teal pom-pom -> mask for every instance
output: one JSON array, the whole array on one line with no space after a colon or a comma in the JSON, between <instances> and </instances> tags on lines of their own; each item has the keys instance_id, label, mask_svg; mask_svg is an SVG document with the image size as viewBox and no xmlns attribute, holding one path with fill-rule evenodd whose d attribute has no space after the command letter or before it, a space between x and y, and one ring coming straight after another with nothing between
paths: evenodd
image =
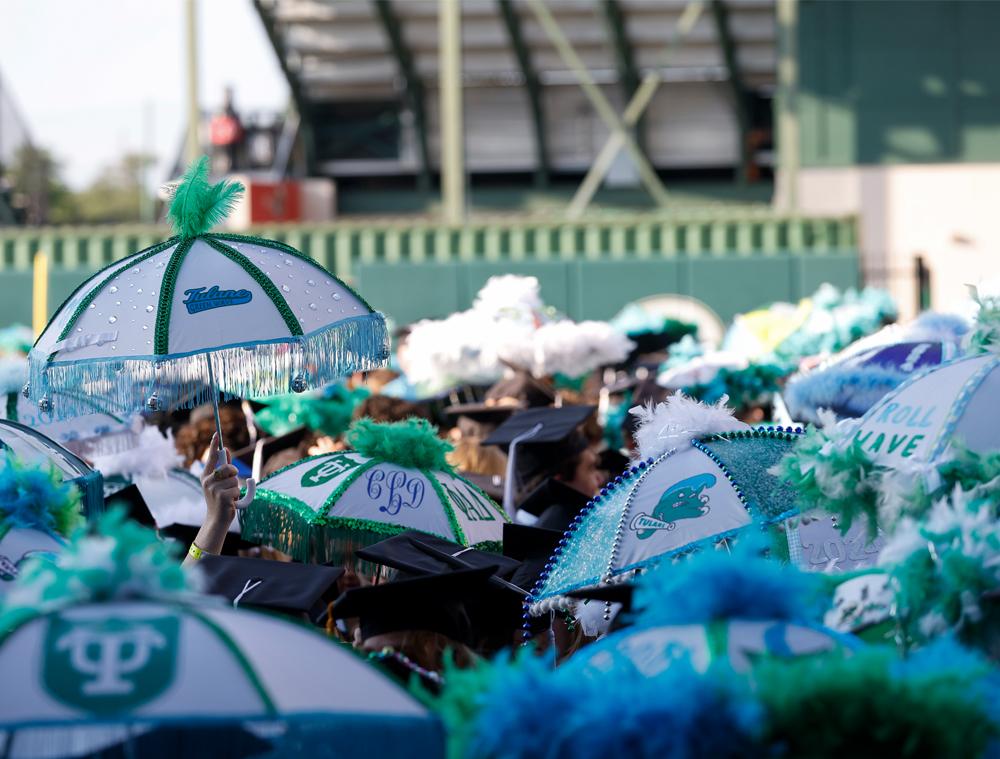
<instances>
[{"instance_id":1,"label":"teal pom-pom","mask_svg":"<svg viewBox=\"0 0 1000 759\"><path fill-rule=\"evenodd\" d=\"M32 529L67 537L79 526L83 524L80 493L74 485L64 482L61 473L52 466L41 467L27 465L9 453L0 463L0 537L11 529Z\"/></svg>"},{"instance_id":2,"label":"teal pom-pom","mask_svg":"<svg viewBox=\"0 0 1000 759\"><path fill-rule=\"evenodd\" d=\"M378 423L368 419L361 419L355 422L348 431L347 440L357 452L367 457L396 464L404 468L427 469L450 472L452 468L445 455L454 449L451 445L438 437L436 428L424 419L411 418L401 422L391 423Z\"/></svg>"},{"instance_id":3,"label":"teal pom-pom","mask_svg":"<svg viewBox=\"0 0 1000 759\"><path fill-rule=\"evenodd\" d=\"M204 156L188 168L176 189L168 213L168 217L175 232L183 238L197 237L208 232L211 228L225 220L244 190L243 184L225 181L214 184L209 183L209 158Z\"/></svg>"}]
</instances>

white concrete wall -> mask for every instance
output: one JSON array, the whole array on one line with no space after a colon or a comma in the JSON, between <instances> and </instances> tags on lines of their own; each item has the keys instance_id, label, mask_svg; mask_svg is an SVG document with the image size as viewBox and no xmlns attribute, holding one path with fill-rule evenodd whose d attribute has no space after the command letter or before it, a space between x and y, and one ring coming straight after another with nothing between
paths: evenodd
<instances>
[{"instance_id":1,"label":"white concrete wall","mask_svg":"<svg viewBox=\"0 0 1000 759\"><path fill-rule=\"evenodd\" d=\"M956 309L968 297L965 285L1000 278L1000 164L945 164L830 168L804 168L799 170L797 200L798 210L804 214L856 214L859 218L861 250L866 283L890 287L905 317L914 315L916 302L915 258L922 255L932 275L932 306L937 309Z\"/></svg>"}]
</instances>

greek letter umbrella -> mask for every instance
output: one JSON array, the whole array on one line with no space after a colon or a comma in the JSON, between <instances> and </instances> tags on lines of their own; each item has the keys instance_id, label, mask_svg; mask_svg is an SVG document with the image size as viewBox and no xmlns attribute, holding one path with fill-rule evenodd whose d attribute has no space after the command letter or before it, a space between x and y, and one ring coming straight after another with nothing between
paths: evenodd
<instances>
[{"instance_id":1,"label":"greek letter umbrella","mask_svg":"<svg viewBox=\"0 0 1000 759\"><path fill-rule=\"evenodd\" d=\"M767 525L797 513L795 491L767 471L789 450L802 431L772 427L752 429L732 418L723 405L703 406L677 394L647 413L636 434L642 452L648 456L619 476L597 495L572 523L530 597L532 613L539 614L568 605L566 593L626 579L638 571L699 547L712 546L754 525Z\"/></svg>"},{"instance_id":2,"label":"greek letter umbrella","mask_svg":"<svg viewBox=\"0 0 1000 759\"><path fill-rule=\"evenodd\" d=\"M177 189L168 214L178 235L115 263L86 280L57 311L31 350L27 394L42 409L60 418L90 411L86 404L59 394L69 388L101 400L103 410L124 416L145 410L166 409L218 401L218 390L230 397L260 397L321 386L345 374L382 366L389 356L385 319L353 291L315 261L284 243L246 236L208 233L213 225L223 220L242 189L238 184L209 184L207 157L192 166Z\"/></svg>"},{"instance_id":3,"label":"greek letter umbrella","mask_svg":"<svg viewBox=\"0 0 1000 759\"><path fill-rule=\"evenodd\" d=\"M363 547L408 530L418 530L466 546L499 551L505 514L484 492L454 472L443 456L450 446L437 438L432 427L424 421L412 419L402 423L378 424L365 419L355 423L347 435L356 450L310 457L278 471L261 481L253 503L239 514L244 540L266 542L302 561L342 562L352 549Z\"/></svg>"},{"instance_id":4,"label":"greek letter umbrella","mask_svg":"<svg viewBox=\"0 0 1000 759\"><path fill-rule=\"evenodd\" d=\"M303 625L199 596L194 575L176 562L152 531L126 521L122 513L110 513L99 521L96 535L78 536L52 562L34 561L24 571L0 609L0 705L0 732L6 733L5 753L10 756L83 755L155 728L164 735L163 755L178 755L186 729L194 728L202 739L196 753L227 755L234 727L241 726L268 740L277 756L441 756L443 739L438 721L400 687L348 648ZM167 740L166 728L173 728L176 745Z\"/></svg>"}]
</instances>

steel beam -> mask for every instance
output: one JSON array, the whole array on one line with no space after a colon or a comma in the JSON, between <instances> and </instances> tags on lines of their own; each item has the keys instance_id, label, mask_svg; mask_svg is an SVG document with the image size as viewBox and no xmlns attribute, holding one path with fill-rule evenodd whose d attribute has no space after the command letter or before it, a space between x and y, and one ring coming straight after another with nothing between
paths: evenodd
<instances>
[{"instance_id":1,"label":"steel beam","mask_svg":"<svg viewBox=\"0 0 1000 759\"><path fill-rule=\"evenodd\" d=\"M253 6L261 21L269 41L274 51L280 68L289 87L292 101L300 121L300 134L302 138L307 174L315 174L317 170L317 161L310 106L297 73L289 67L287 56L288 52L276 23L262 0L253 0Z\"/></svg>"},{"instance_id":2,"label":"steel beam","mask_svg":"<svg viewBox=\"0 0 1000 759\"><path fill-rule=\"evenodd\" d=\"M595 83L590 73L564 34L543 0L529 0L529 4L543 29L552 42L560 56L574 74L581 88L611 132L619 138L632 159L644 185L658 206L665 207L668 201L667 191L650 163L599 87Z\"/></svg>"},{"instance_id":3,"label":"steel beam","mask_svg":"<svg viewBox=\"0 0 1000 759\"><path fill-rule=\"evenodd\" d=\"M748 93L744 83L738 59L735 41L729 24L728 9L724 0L711 0L711 7L718 40L729 76L728 78L740 137L739 155L740 161L739 180L745 184L749 180L752 157L749 138L751 130Z\"/></svg>"},{"instance_id":4,"label":"steel beam","mask_svg":"<svg viewBox=\"0 0 1000 759\"><path fill-rule=\"evenodd\" d=\"M624 15L618 0L602 0L602 8L605 22L614 52L616 65L623 94L623 101L627 103L634 97L640 86L640 76L626 28ZM641 119L635 124L634 131L637 144L641 147L645 146L643 123Z\"/></svg>"},{"instance_id":5,"label":"steel beam","mask_svg":"<svg viewBox=\"0 0 1000 759\"><path fill-rule=\"evenodd\" d=\"M424 87L415 67L412 53L402 33L402 27L390 0L373 0L376 15L386 35L391 51L397 62L404 85L406 102L413 115L420 160L420 168L417 179L419 189L426 191L431 188L432 180L430 157L428 145Z\"/></svg>"},{"instance_id":6,"label":"steel beam","mask_svg":"<svg viewBox=\"0 0 1000 759\"><path fill-rule=\"evenodd\" d=\"M544 117L541 83L533 64L529 48L525 42L520 18L511 0L497 0L501 16L510 40L511 46L523 76L528 97L535 137L536 159L535 184L540 187L547 187L550 181L551 167L548 147L547 132Z\"/></svg>"}]
</instances>

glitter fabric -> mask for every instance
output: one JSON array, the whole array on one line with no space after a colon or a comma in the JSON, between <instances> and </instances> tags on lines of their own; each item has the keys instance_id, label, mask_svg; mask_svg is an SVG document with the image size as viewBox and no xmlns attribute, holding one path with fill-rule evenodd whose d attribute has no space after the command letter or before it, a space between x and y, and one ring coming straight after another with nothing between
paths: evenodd
<instances>
[{"instance_id":1,"label":"glitter fabric","mask_svg":"<svg viewBox=\"0 0 1000 759\"><path fill-rule=\"evenodd\" d=\"M794 490L766 471L782 458L801 432L772 427L712 436L692 443L692 447L669 452L655 461L644 462L615 479L576 519L557 548L531 597L531 612L537 614L567 606L566 594L582 588L625 579L634 572L664 560L723 540L754 524L769 524L795 512Z\"/></svg>"}]
</instances>

